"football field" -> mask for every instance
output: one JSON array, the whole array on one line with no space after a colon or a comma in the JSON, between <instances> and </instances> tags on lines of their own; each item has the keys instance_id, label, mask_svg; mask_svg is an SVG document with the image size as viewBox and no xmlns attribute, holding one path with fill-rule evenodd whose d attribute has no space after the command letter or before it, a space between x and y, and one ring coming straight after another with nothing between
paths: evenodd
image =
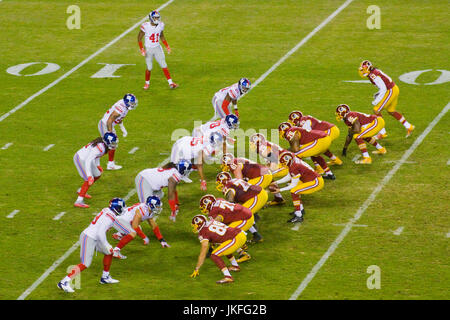
<instances>
[{"instance_id":1,"label":"football field","mask_svg":"<svg viewBox=\"0 0 450 320\"><path fill-rule=\"evenodd\" d=\"M0 300L28 299L61 300L109 299L184 300L388 299L449 299L450 269L450 194L448 185L450 169L450 64L449 2L440 0L298 0L274 1L270 0L228 1L215 0L127 1L112 0L46 1L15 1L0 1L0 47L0 235ZM169 157L173 142L182 135L190 135L195 123L208 121L214 114L211 100L215 92L238 81L242 77L248 77L254 86L239 102L240 128L248 133L272 131L295 109L338 125L341 135L330 148L345 164L331 167L337 180L326 180L322 191L301 197L306 211L305 222L295 225L287 222L293 209L289 192L283 192L286 204L261 210L258 228L265 240L248 248L253 259L242 263L234 283L221 286L214 283L223 275L210 259L206 260L197 278L191 278L201 246L190 225L193 216L199 214L198 201L202 195L196 171L191 174L192 184L179 183L180 212L175 223L169 220L170 210L166 194L158 224L170 247L163 249L146 222L141 225L151 241L146 247L138 236L122 250L128 260L113 259L111 274L120 284L99 285L103 254L96 255L90 267L81 273L79 287L72 295L59 290L56 285L67 273L69 266L79 264L79 235L114 196L124 198L129 206L137 202L135 177L142 169L157 167ZM400 89L398 109L416 128L408 139L403 125L383 111L388 137L379 142L389 151L383 156L373 155L371 166L352 163L361 153L353 140L345 157L340 156L348 129L334 118L337 105L348 104L352 110L372 114L372 96L378 89L360 78L356 69L365 58L388 74ZM74 153L99 135L97 125L106 110L126 93L135 93L140 105L123 120L129 136L125 137L116 129L120 140L115 160L123 169L103 172L102 178L90 188L89 209L75 208L76 191L83 183L73 163ZM164 34L173 52L165 57L177 89L171 91L159 66L154 60L150 88L143 91L145 63L136 40L141 22L148 21L147 13L158 8L165 26ZM220 164L205 165L208 193L223 196L214 187ZM74 12L67 9L76 4L79 9L79 28L69 28ZM108 232L108 242L117 244ZM106 168L107 155L100 162ZM375 17L380 24L372 29Z\"/></svg>"}]
</instances>

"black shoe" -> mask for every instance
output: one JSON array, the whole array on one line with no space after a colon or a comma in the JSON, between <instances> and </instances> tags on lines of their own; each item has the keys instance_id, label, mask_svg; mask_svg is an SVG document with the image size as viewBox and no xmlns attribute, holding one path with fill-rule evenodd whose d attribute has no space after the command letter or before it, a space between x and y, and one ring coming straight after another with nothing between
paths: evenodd
<instances>
[{"instance_id":1,"label":"black shoe","mask_svg":"<svg viewBox=\"0 0 450 320\"><path fill-rule=\"evenodd\" d=\"M257 222L261 219L259 215L256 213L254 214L254 218L255 224Z\"/></svg>"},{"instance_id":2,"label":"black shoe","mask_svg":"<svg viewBox=\"0 0 450 320\"><path fill-rule=\"evenodd\" d=\"M331 173L331 174L324 175L323 178L326 179L330 180L334 180L336 179L335 175Z\"/></svg>"},{"instance_id":3,"label":"black shoe","mask_svg":"<svg viewBox=\"0 0 450 320\"><path fill-rule=\"evenodd\" d=\"M287 222L292 223L301 222L299 223L303 222L303 216L299 216L295 215L295 216L287 221Z\"/></svg>"},{"instance_id":4,"label":"black shoe","mask_svg":"<svg viewBox=\"0 0 450 320\"><path fill-rule=\"evenodd\" d=\"M263 241L263 237L258 233L254 233L256 234L253 234L253 238L248 242L250 243L258 243Z\"/></svg>"}]
</instances>

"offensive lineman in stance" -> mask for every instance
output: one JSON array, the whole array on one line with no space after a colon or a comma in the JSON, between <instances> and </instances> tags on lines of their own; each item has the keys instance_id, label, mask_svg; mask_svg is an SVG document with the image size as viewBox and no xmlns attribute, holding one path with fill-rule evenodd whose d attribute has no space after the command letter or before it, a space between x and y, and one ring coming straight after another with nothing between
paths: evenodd
<instances>
[{"instance_id":1,"label":"offensive lineman in stance","mask_svg":"<svg viewBox=\"0 0 450 320\"><path fill-rule=\"evenodd\" d=\"M197 215L193 217L191 224L194 233L198 234L198 238L201 244L201 249L196 267L191 276L194 278L198 276L200 268L204 262L209 247L209 243L218 244L211 254L210 258L222 272L226 276L222 279L215 282L221 284L229 283L234 281L229 271L239 272L240 267L232 254L244 245L247 239L245 234L241 229L230 227L213 219L209 220L203 215ZM229 259L231 266L227 268L221 256L225 256Z\"/></svg>"},{"instance_id":2,"label":"offensive lineman in stance","mask_svg":"<svg viewBox=\"0 0 450 320\"><path fill-rule=\"evenodd\" d=\"M107 284L118 283L119 281L114 279L110 276L109 272L113 257L113 247L107 242L106 233L112 226L118 231L128 235L133 231L120 223L117 215L121 215L124 211L126 205L124 200L120 198L115 198L110 201L109 207L102 209L100 213L96 216L90 224L80 235L80 255L81 263L74 267L69 274L60 281L57 285L60 289L66 292L75 292L70 285L71 280L77 275L91 265L95 250L96 251L104 254L103 263L104 267L102 276L100 280L100 284Z\"/></svg>"},{"instance_id":3,"label":"offensive lineman in stance","mask_svg":"<svg viewBox=\"0 0 450 320\"><path fill-rule=\"evenodd\" d=\"M153 62L153 57L158 62L169 84L169 89L174 89L178 87L178 84L174 83L170 75L163 50L160 44L160 39L166 48L168 53L171 54L171 49L164 35L163 31L165 25L160 19L160 15L158 11L154 10L149 15L149 22L145 22L141 25L139 34L138 35L138 42L141 54L145 57L147 68L145 74L145 81L144 90L148 90L150 83L150 79ZM145 49L142 41L142 37L145 37Z\"/></svg>"},{"instance_id":4,"label":"offensive lineman in stance","mask_svg":"<svg viewBox=\"0 0 450 320\"><path fill-rule=\"evenodd\" d=\"M396 111L396 107L398 102L399 90L398 86L393 82L391 78L378 68L374 67L370 61L366 60L361 62L358 72L361 77L367 77L373 85L375 85L380 90L374 95L374 99L372 102L373 110L376 115L381 117L381 111L385 108L391 116L392 116L402 124L407 131L406 138L410 136L415 127L407 121L402 114ZM385 128L382 128L375 138L380 139L385 138L387 135Z\"/></svg>"}]
</instances>

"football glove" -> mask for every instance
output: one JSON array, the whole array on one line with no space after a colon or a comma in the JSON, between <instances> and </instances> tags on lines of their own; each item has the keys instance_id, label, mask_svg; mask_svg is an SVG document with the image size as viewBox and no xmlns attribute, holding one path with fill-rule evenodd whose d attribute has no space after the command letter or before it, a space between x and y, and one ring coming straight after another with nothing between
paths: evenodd
<instances>
[{"instance_id":1,"label":"football glove","mask_svg":"<svg viewBox=\"0 0 450 320\"><path fill-rule=\"evenodd\" d=\"M149 243L149 239L150 238L146 237L143 239L144 245L148 245Z\"/></svg>"},{"instance_id":2,"label":"football glove","mask_svg":"<svg viewBox=\"0 0 450 320\"><path fill-rule=\"evenodd\" d=\"M142 56L146 56L146 52L144 48L141 48L140 51Z\"/></svg>"},{"instance_id":3,"label":"football glove","mask_svg":"<svg viewBox=\"0 0 450 320\"><path fill-rule=\"evenodd\" d=\"M198 276L199 274L199 270L197 269L195 269L193 273L191 275L192 278L194 278Z\"/></svg>"},{"instance_id":4,"label":"football glove","mask_svg":"<svg viewBox=\"0 0 450 320\"><path fill-rule=\"evenodd\" d=\"M200 188L202 191L206 191L207 189L206 181L205 180L201 180L201 183Z\"/></svg>"},{"instance_id":5,"label":"football glove","mask_svg":"<svg viewBox=\"0 0 450 320\"><path fill-rule=\"evenodd\" d=\"M120 123L119 125L121 129L122 133L122 136L125 137L127 136L127 131L124 126L123 123Z\"/></svg>"}]
</instances>

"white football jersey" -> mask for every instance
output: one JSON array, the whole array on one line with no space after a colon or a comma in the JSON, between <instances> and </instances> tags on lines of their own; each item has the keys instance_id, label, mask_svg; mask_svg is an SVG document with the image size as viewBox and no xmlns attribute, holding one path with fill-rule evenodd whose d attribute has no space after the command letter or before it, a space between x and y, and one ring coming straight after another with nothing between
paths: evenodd
<instances>
[{"instance_id":1,"label":"white football jersey","mask_svg":"<svg viewBox=\"0 0 450 320\"><path fill-rule=\"evenodd\" d=\"M142 218L142 221L144 221L154 217L155 214L151 212L150 211L148 207L145 203L137 203L132 206L127 208L125 213L120 216L122 218L131 223L133 220L136 214L140 214Z\"/></svg>"},{"instance_id":2,"label":"white football jersey","mask_svg":"<svg viewBox=\"0 0 450 320\"><path fill-rule=\"evenodd\" d=\"M164 23L160 21L158 25L153 26L150 22L144 22L139 29L145 33L145 47L153 48L154 47L160 46L160 45L159 41L161 32L163 32L164 28Z\"/></svg>"},{"instance_id":3,"label":"white football jersey","mask_svg":"<svg viewBox=\"0 0 450 320\"><path fill-rule=\"evenodd\" d=\"M101 142L94 146L90 143L86 145L76 152L78 153L79 158L85 161L92 161L101 157L105 154L106 148L104 142Z\"/></svg>"},{"instance_id":4,"label":"white football jersey","mask_svg":"<svg viewBox=\"0 0 450 320\"><path fill-rule=\"evenodd\" d=\"M165 169L161 168L153 168L149 169L145 169L139 173L150 185L153 190L159 190L163 188L168 186L169 180L172 177L177 183L182 179L181 175L176 168Z\"/></svg>"},{"instance_id":5,"label":"white football jersey","mask_svg":"<svg viewBox=\"0 0 450 320\"><path fill-rule=\"evenodd\" d=\"M220 133L223 137L228 137L230 133L230 130L227 125L225 121L225 118L214 121L208 122L199 127L201 128L200 129L203 134L203 135L207 140L211 135L212 133L216 132Z\"/></svg>"},{"instance_id":6,"label":"white football jersey","mask_svg":"<svg viewBox=\"0 0 450 320\"><path fill-rule=\"evenodd\" d=\"M238 83L236 83L228 87L224 88L219 91L215 93L216 98L219 100L223 101L227 95L228 94L233 100L237 100L241 95L238 85Z\"/></svg>"},{"instance_id":7,"label":"white football jersey","mask_svg":"<svg viewBox=\"0 0 450 320\"><path fill-rule=\"evenodd\" d=\"M197 157L199 152L203 150L206 155L210 155L214 150L210 143L203 137L197 137L185 136L177 141L179 145L184 152L185 159L192 159Z\"/></svg>"},{"instance_id":8,"label":"white football jersey","mask_svg":"<svg viewBox=\"0 0 450 320\"><path fill-rule=\"evenodd\" d=\"M101 121L105 123L106 124L109 118L114 111L116 111L119 115L112 124L113 128L116 124L120 124L126 116L128 114L129 110L126 106L123 100L124 99L120 99L105 113Z\"/></svg>"}]
</instances>

